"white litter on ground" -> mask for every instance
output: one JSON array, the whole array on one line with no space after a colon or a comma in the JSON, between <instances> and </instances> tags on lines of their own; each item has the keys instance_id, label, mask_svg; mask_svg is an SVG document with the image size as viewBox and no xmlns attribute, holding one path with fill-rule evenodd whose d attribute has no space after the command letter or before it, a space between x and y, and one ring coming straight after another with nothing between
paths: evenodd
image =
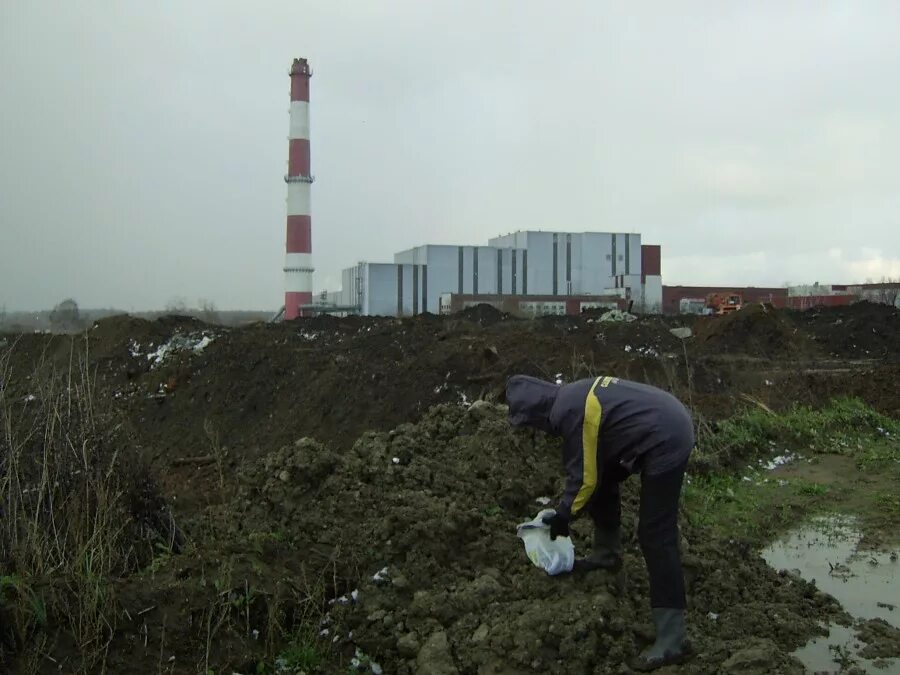
<instances>
[{"instance_id":1,"label":"white litter on ground","mask_svg":"<svg viewBox=\"0 0 900 675\"><path fill-rule=\"evenodd\" d=\"M355 654L350 663L350 668L354 670L364 671L368 670L375 675L383 675L383 669L378 663L374 661L358 647L355 649Z\"/></svg>"},{"instance_id":2,"label":"white litter on ground","mask_svg":"<svg viewBox=\"0 0 900 675\"><path fill-rule=\"evenodd\" d=\"M789 453L790 454L780 455L775 457L770 460L760 460L760 466L764 469L770 471L778 467L789 463L793 461L797 458L796 455Z\"/></svg>"},{"instance_id":3,"label":"white litter on ground","mask_svg":"<svg viewBox=\"0 0 900 675\"><path fill-rule=\"evenodd\" d=\"M549 505L551 501L552 500L548 497L539 497L535 499L535 502L539 504L540 505Z\"/></svg>"},{"instance_id":4,"label":"white litter on ground","mask_svg":"<svg viewBox=\"0 0 900 675\"><path fill-rule=\"evenodd\" d=\"M155 367L161 364L171 355L175 353L188 351L198 354L202 353L208 345L212 343L214 338L209 335L200 334L188 335L174 334L167 342L160 345L153 351L147 354L147 359L152 362L151 368Z\"/></svg>"},{"instance_id":5,"label":"white litter on ground","mask_svg":"<svg viewBox=\"0 0 900 675\"><path fill-rule=\"evenodd\" d=\"M659 357L659 352L651 347L638 347L637 352L642 355L655 357Z\"/></svg>"},{"instance_id":6,"label":"white litter on ground","mask_svg":"<svg viewBox=\"0 0 900 675\"><path fill-rule=\"evenodd\" d=\"M630 322L636 320L636 316L618 309L613 309L601 315L600 320L601 322L614 321L621 321Z\"/></svg>"},{"instance_id":7,"label":"white litter on ground","mask_svg":"<svg viewBox=\"0 0 900 675\"><path fill-rule=\"evenodd\" d=\"M389 567L385 566L375 574L372 578L374 582L379 583L385 582L389 580L388 572L388 568Z\"/></svg>"},{"instance_id":8,"label":"white litter on ground","mask_svg":"<svg viewBox=\"0 0 900 675\"><path fill-rule=\"evenodd\" d=\"M203 337L193 348L194 353L201 353L213 340L212 338L205 334Z\"/></svg>"}]
</instances>

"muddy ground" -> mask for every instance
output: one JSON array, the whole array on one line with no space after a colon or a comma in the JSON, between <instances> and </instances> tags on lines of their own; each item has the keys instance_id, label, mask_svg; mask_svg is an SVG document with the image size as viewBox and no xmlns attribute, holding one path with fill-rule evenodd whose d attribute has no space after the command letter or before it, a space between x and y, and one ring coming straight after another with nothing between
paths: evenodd
<instances>
[{"instance_id":1,"label":"muddy ground","mask_svg":"<svg viewBox=\"0 0 900 675\"><path fill-rule=\"evenodd\" d=\"M273 672L344 672L355 663L372 672L371 659L388 673L628 672L627 661L652 635L643 562L631 538L622 573L550 578L529 565L514 534L517 523L535 516L539 497L555 498L559 490L558 449L545 439L511 431L493 399L513 372L571 379L605 373L648 382L671 390L693 406L699 422L715 433L716 423L754 405L778 413L797 403L821 406L836 396L856 395L879 412L900 417L900 314L891 308L863 303L849 307L790 314L756 306L722 319L646 317L631 323L600 323L595 316L516 320L484 307L451 317L318 319L226 329L176 317L150 322L124 317L103 320L82 336L0 336L0 352L6 359L3 388L10 427L47 412L38 383L51 372L87 363L92 401L115 432L116 460L145 476L138 511L154 511L153 527L166 535L131 568L110 579L108 643L103 656L110 672ZM698 656L678 672L804 672L790 654L830 620L849 620L835 602L795 575L774 573L740 532L723 535L685 519L682 541L689 587L691 634ZM96 671L78 660L79 648L65 622L51 615L26 634L7 635L3 656L13 668L53 672ZM683 342L668 331L687 324L695 334ZM23 576L11 557L4 562L4 575ZM576 547L587 546L587 526L578 525ZM44 638L37 656L28 650L37 634Z\"/></svg>"}]
</instances>

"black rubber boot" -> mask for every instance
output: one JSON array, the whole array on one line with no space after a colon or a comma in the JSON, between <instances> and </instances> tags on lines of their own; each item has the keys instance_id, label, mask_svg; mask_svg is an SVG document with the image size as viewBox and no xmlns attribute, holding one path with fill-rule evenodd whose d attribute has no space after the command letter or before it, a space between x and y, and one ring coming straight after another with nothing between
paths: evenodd
<instances>
[{"instance_id":1,"label":"black rubber boot","mask_svg":"<svg viewBox=\"0 0 900 675\"><path fill-rule=\"evenodd\" d=\"M664 666L683 663L691 653L690 646L686 639L685 622L685 610L681 609L653 608L652 613L656 631L656 641L631 662L631 668L641 672L649 672Z\"/></svg>"},{"instance_id":2,"label":"black rubber boot","mask_svg":"<svg viewBox=\"0 0 900 675\"><path fill-rule=\"evenodd\" d=\"M620 569L622 562L621 528L607 529L595 527L592 552L586 557L575 562L575 570L590 571L599 569L610 570Z\"/></svg>"}]
</instances>

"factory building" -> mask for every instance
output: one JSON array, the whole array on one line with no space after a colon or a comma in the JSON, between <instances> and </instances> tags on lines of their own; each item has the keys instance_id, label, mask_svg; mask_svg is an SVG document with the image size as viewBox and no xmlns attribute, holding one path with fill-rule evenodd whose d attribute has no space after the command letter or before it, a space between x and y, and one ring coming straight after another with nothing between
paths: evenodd
<instances>
[{"instance_id":1,"label":"factory building","mask_svg":"<svg viewBox=\"0 0 900 675\"><path fill-rule=\"evenodd\" d=\"M662 306L662 286L660 272L660 246L642 245L640 234L630 233L520 231L492 239L484 246L423 245L396 253L392 263L363 262L342 272L342 291L327 295L330 304L344 308L355 307L364 315L404 316L445 311L482 302L508 308L510 297L529 296L530 300L521 300L523 314L573 313L589 306L631 306L636 310L660 313Z\"/></svg>"}]
</instances>

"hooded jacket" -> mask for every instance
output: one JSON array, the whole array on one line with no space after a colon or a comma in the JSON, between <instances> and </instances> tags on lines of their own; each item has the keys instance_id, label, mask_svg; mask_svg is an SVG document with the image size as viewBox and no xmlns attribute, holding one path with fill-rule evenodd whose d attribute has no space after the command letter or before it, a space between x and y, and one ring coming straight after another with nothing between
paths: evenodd
<instances>
[{"instance_id":1,"label":"hooded jacket","mask_svg":"<svg viewBox=\"0 0 900 675\"><path fill-rule=\"evenodd\" d=\"M631 473L645 471L652 476L673 469L686 461L695 443L692 418L682 403L669 393L654 387L609 376L582 380L565 385L558 385L528 376L516 375L508 380L506 391L510 424L534 428L562 438L566 485L557 512L571 518L579 514L593 495L603 471L616 463Z\"/></svg>"}]
</instances>

